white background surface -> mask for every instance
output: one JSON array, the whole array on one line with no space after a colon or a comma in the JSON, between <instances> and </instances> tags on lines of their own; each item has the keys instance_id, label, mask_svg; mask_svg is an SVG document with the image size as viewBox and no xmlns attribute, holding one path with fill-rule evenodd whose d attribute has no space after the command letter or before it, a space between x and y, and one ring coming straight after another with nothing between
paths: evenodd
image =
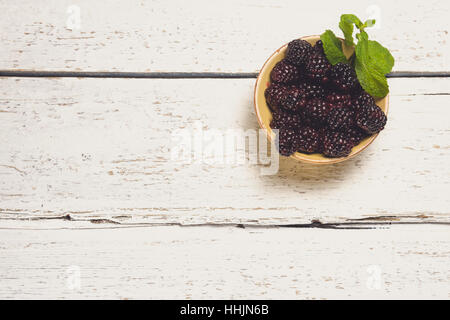
<instances>
[{"instance_id":1,"label":"white background surface","mask_svg":"<svg viewBox=\"0 0 450 320\"><path fill-rule=\"evenodd\" d=\"M282 158L277 176L260 176L258 166L183 164L170 160L170 133L175 129L192 127L198 121L208 128L258 128L252 105L254 79L137 79L35 78L1 77L0 84L0 298L177 298L181 299L224 298L328 299L333 298L450 298L449 168L450 153L448 112L450 85L448 78L390 78L391 93L388 126L368 149L354 159L335 165L317 167ZM58 71L188 72L257 72L269 55L281 45L298 36L321 33L327 27L336 31L340 13L354 12L366 18L372 2L348 1L343 4L293 1L146 1L126 1L0 1L1 32L0 61L1 70ZM390 49L397 60L394 71L450 72L447 13L450 9L448 1L378 1L380 27L370 34ZM80 7L80 29L68 29L69 5ZM281 227L296 224L296 228Z\"/></svg>"}]
</instances>

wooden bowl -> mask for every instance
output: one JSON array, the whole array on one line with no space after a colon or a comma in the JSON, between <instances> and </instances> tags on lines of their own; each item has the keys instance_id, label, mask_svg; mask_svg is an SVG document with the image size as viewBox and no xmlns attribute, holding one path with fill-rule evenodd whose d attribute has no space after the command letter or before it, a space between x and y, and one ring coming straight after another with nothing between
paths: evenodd
<instances>
[{"instance_id":1,"label":"wooden bowl","mask_svg":"<svg viewBox=\"0 0 450 320\"><path fill-rule=\"evenodd\" d=\"M285 57L285 53L287 48L287 43L270 56L263 66L258 76L255 87L254 94L254 104L256 113L260 127L265 130L269 139L271 140L276 136L270 127L272 116L271 112L266 102L264 92L271 82L270 77L271 71L277 62L281 61ZM290 157L300 161L316 164L330 164L344 161L357 155L371 144L377 136L379 134L375 134L366 138L353 148L351 152L348 156L339 158L328 158L320 154L307 154L297 152L290 156ZM376 100L376 103L387 115L389 103L389 94L386 97ZM308 36L300 38L307 41L313 45L320 39L320 36ZM348 58L352 55L354 49L344 46L344 53Z\"/></svg>"}]
</instances>

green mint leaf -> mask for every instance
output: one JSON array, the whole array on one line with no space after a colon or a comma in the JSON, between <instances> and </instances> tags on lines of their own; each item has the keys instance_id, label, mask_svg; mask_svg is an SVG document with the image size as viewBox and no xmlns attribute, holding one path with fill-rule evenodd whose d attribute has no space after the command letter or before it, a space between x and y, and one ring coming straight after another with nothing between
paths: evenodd
<instances>
[{"instance_id":1,"label":"green mint leaf","mask_svg":"<svg viewBox=\"0 0 450 320\"><path fill-rule=\"evenodd\" d=\"M364 31L360 31L360 33L356 34L356 39L357 37L358 41L368 41L368 34Z\"/></svg>"},{"instance_id":2,"label":"green mint leaf","mask_svg":"<svg viewBox=\"0 0 450 320\"><path fill-rule=\"evenodd\" d=\"M355 24L358 29L362 29L363 25L359 18L352 14L343 14L340 19L339 26L343 33L345 38L345 41L346 45L350 46L354 46L353 35L354 26Z\"/></svg>"},{"instance_id":3,"label":"green mint leaf","mask_svg":"<svg viewBox=\"0 0 450 320\"><path fill-rule=\"evenodd\" d=\"M339 26L343 33L345 38L346 45L349 46L354 46L353 35L353 29L354 31L353 23L349 23L346 21L342 20L339 22Z\"/></svg>"},{"instance_id":4,"label":"green mint leaf","mask_svg":"<svg viewBox=\"0 0 450 320\"><path fill-rule=\"evenodd\" d=\"M341 17L341 21L345 21L347 23L351 24L355 24L358 29L360 29L363 25L363 24L360 19L356 16L352 14L342 14Z\"/></svg>"},{"instance_id":5,"label":"green mint leaf","mask_svg":"<svg viewBox=\"0 0 450 320\"><path fill-rule=\"evenodd\" d=\"M355 70L359 81L364 90L374 97L381 98L386 96L389 92L389 87L385 76L374 69L369 69L368 65L361 59L356 58L355 63Z\"/></svg>"},{"instance_id":6,"label":"green mint leaf","mask_svg":"<svg viewBox=\"0 0 450 320\"><path fill-rule=\"evenodd\" d=\"M364 24L364 27L373 27L375 25L376 21L375 19L371 19L367 20Z\"/></svg>"},{"instance_id":7,"label":"green mint leaf","mask_svg":"<svg viewBox=\"0 0 450 320\"><path fill-rule=\"evenodd\" d=\"M374 61L370 55L370 51L374 49L369 49L369 44L368 35L363 31L356 36L359 40L355 50L356 55L355 66L355 70L359 81L364 90L368 92L372 96L380 98L386 96L389 92L389 88L386 77L380 70L381 69Z\"/></svg>"},{"instance_id":8,"label":"green mint leaf","mask_svg":"<svg viewBox=\"0 0 450 320\"><path fill-rule=\"evenodd\" d=\"M394 65L394 58L391 54L388 49L384 47L376 41L370 40L368 42L368 54L372 64L374 68L376 68L381 74L385 75L391 71Z\"/></svg>"},{"instance_id":9,"label":"green mint leaf","mask_svg":"<svg viewBox=\"0 0 450 320\"><path fill-rule=\"evenodd\" d=\"M348 62L343 52L342 47L342 43L335 35L331 30L326 30L320 37L321 41L322 40L325 53L328 60L332 65L334 65L340 62L344 63Z\"/></svg>"}]
</instances>

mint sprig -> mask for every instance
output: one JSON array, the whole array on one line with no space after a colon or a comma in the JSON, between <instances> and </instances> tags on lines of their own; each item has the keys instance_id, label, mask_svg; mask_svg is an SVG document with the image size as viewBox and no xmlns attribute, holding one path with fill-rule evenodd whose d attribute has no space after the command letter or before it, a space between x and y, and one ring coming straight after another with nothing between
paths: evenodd
<instances>
[{"instance_id":1,"label":"mint sprig","mask_svg":"<svg viewBox=\"0 0 450 320\"><path fill-rule=\"evenodd\" d=\"M359 18L352 14L343 14L340 21L339 26L343 33L345 38L346 45L350 46L354 46L353 35L354 25L356 25L360 29L363 25Z\"/></svg>"},{"instance_id":2,"label":"mint sprig","mask_svg":"<svg viewBox=\"0 0 450 320\"><path fill-rule=\"evenodd\" d=\"M341 62L351 63L354 67L359 81L364 90L376 98L380 98L386 96L389 92L387 80L385 75L391 71L394 65L394 59L389 50L376 41L370 40L365 29L374 25L376 21L371 18L363 23L358 17L352 14L343 14L340 19L339 26L343 33L345 38L345 45L355 47L355 53L348 62L343 52L341 43L337 44L336 40L340 42L336 37L332 31L328 30L320 36L324 46L325 54L332 65ZM356 35L357 44L355 40L353 36L355 26L359 31Z\"/></svg>"},{"instance_id":3,"label":"mint sprig","mask_svg":"<svg viewBox=\"0 0 450 320\"><path fill-rule=\"evenodd\" d=\"M389 89L386 78L380 69L374 62L370 53L368 37L366 31L361 31L361 33L357 35L358 39L359 39L355 49L356 58L355 61L355 70L359 81L364 90L370 94L375 97L382 97L386 96L389 91Z\"/></svg>"},{"instance_id":4,"label":"mint sprig","mask_svg":"<svg viewBox=\"0 0 450 320\"><path fill-rule=\"evenodd\" d=\"M368 40L368 54L373 62L373 67L377 69L380 73L385 74L389 73L392 69L394 64L394 59L387 48L383 47L378 41Z\"/></svg>"},{"instance_id":5,"label":"mint sprig","mask_svg":"<svg viewBox=\"0 0 450 320\"><path fill-rule=\"evenodd\" d=\"M320 37L323 43L324 51L329 62L334 65L340 62L347 63L346 57L343 52L342 47L342 43L335 35L331 30L326 30Z\"/></svg>"}]
</instances>

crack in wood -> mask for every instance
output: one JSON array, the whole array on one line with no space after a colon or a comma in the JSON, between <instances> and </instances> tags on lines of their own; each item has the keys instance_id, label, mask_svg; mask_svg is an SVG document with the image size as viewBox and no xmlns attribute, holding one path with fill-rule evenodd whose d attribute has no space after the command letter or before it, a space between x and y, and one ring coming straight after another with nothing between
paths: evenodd
<instances>
[{"instance_id":1,"label":"crack in wood","mask_svg":"<svg viewBox=\"0 0 450 320\"><path fill-rule=\"evenodd\" d=\"M312 220L311 223L291 224L258 224L236 223L198 223L186 224L177 222L155 223L124 223L109 219L101 219L97 218L83 219L73 218L68 214L66 215L51 217L37 217L0 219L1 220L33 221L48 220L61 220L75 222L89 222L93 224L112 224L116 226L112 227L106 227L100 229L123 228L161 227L211 227L220 228L227 227L247 229L261 229L284 228L308 228L348 230L373 229L381 227L388 227L392 225L443 225L450 226L450 222L422 221L400 221L401 218L418 218L423 219L428 218L424 215L414 216L389 216L371 217L356 219L347 219L349 222L322 223L320 220ZM0 227L0 229L43 230L48 228L39 229L21 228L16 228ZM94 229L92 228L65 228L54 228L57 229Z\"/></svg>"},{"instance_id":2,"label":"crack in wood","mask_svg":"<svg viewBox=\"0 0 450 320\"><path fill-rule=\"evenodd\" d=\"M18 172L23 175L27 175L27 173L21 170L14 166L10 165L8 165L0 164L0 167L3 167L12 169Z\"/></svg>"},{"instance_id":3,"label":"crack in wood","mask_svg":"<svg viewBox=\"0 0 450 320\"><path fill-rule=\"evenodd\" d=\"M400 221L403 217L403 219L408 218L418 219L422 219L433 218L424 214L420 214L418 215L403 215L399 216L394 215L376 216L372 216L361 218L350 218L346 220L349 221L373 221L371 220L380 221Z\"/></svg>"}]
</instances>

